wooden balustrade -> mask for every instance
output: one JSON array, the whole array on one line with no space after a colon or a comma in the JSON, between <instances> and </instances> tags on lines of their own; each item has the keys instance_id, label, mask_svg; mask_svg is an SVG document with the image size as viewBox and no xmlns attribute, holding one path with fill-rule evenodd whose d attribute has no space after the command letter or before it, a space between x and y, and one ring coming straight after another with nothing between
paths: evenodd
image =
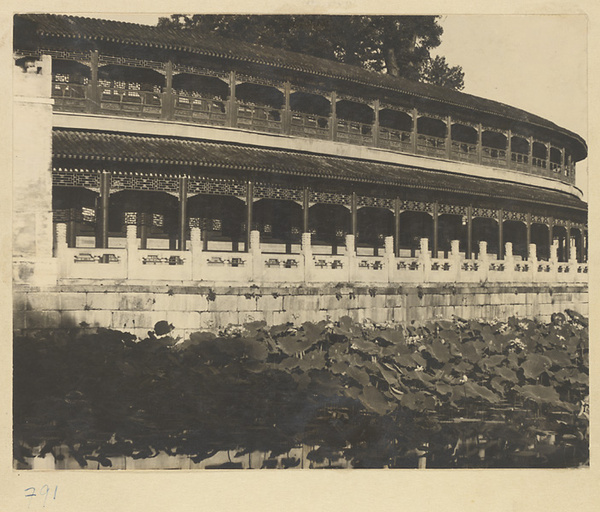
<instances>
[{"instance_id":1,"label":"wooden balustrade","mask_svg":"<svg viewBox=\"0 0 600 512\"><path fill-rule=\"evenodd\" d=\"M417 154L426 154L424 155L444 158L446 155L446 139L444 138L421 134L417 134Z\"/></svg>"},{"instance_id":2,"label":"wooden balustrade","mask_svg":"<svg viewBox=\"0 0 600 512\"><path fill-rule=\"evenodd\" d=\"M272 133L285 133L306 138L329 139L353 144L379 147L396 151L421 154L434 157L499 167L507 167L522 172L552 176L558 175L563 182L575 183L574 163L565 160L564 164L514 151L452 140L448 149L447 138L401 130L337 118L333 127L334 116L324 116L275 108L267 105L254 104L237 100L233 102L185 90L176 90L172 92L149 91L131 87L132 84L120 83L115 87L104 82L81 84L57 79L52 82L52 97L57 111L76 112L100 112L128 116L171 119L205 125L226 126L229 119L234 119L234 126L244 129ZM289 115L289 124L283 122Z\"/></svg>"},{"instance_id":3,"label":"wooden balustrade","mask_svg":"<svg viewBox=\"0 0 600 512\"><path fill-rule=\"evenodd\" d=\"M196 94L191 94L183 92L178 92L174 94L174 101L173 114L175 119L178 120L210 125L225 126L227 122L227 102L221 99L204 97Z\"/></svg>"}]
</instances>

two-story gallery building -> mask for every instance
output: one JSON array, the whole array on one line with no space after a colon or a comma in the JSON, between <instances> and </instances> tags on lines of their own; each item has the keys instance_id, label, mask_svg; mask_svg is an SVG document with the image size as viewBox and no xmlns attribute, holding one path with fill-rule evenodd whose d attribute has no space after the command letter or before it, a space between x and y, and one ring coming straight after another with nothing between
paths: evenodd
<instances>
[{"instance_id":1,"label":"two-story gallery building","mask_svg":"<svg viewBox=\"0 0 600 512\"><path fill-rule=\"evenodd\" d=\"M587 157L586 143L580 136L537 116L494 101L304 55L163 28L70 16L18 15L14 27L14 209L15 329L58 326L72 322L142 329L167 316L187 330L210 324L240 323L248 319L297 320L340 314L389 320L432 317L526 314L545 317L564 307L587 309L587 206L575 184L576 163ZM138 315L133 327L126 315Z\"/></svg>"}]
</instances>

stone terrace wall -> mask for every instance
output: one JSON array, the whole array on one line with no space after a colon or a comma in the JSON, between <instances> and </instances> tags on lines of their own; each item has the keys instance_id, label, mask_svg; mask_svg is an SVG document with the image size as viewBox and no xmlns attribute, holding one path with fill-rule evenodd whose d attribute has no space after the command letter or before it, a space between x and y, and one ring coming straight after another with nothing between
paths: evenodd
<instances>
[{"instance_id":1,"label":"stone terrace wall","mask_svg":"<svg viewBox=\"0 0 600 512\"><path fill-rule=\"evenodd\" d=\"M85 326L119 329L144 337L158 320L167 320L176 326L176 335L184 336L199 329L210 329L264 319L269 325L287 322L299 323L330 318L335 320L346 314L358 321L368 318L376 322L448 319L455 315L464 318L505 319L512 315L548 321L552 313L569 308L588 316L588 284L542 285L481 284L377 286L328 285L320 286L290 286L285 284L265 286L194 286L111 284L99 284L66 284L46 288L18 286L14 288L14 311L13 328L17 331Z\"/></svg>"}]
</instances>

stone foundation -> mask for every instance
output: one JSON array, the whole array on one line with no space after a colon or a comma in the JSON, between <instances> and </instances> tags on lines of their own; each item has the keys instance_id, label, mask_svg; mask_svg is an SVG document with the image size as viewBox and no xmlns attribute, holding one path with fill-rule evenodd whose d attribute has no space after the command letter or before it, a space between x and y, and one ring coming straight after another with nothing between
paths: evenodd
<instances>
[{"instance_id":1,"label":"stone foundation","mask_svg":"<svg viewBox=\"0 0 600 512\"><path fill-rule=\"evenodd\" d=\"M543 285L529 284L463 284L383 286L335 285L311 286L292 286L287 284L263 286L195 286L173 285L91 284L67 284L51 287L16 286L14 290L14 312L13 329L17 332L45 329L70 328L81 326L114 328L145 337L158 320L167 320L176 326L176 335L185 336L195 331L260 320L270 325L288 322L299 324L305 321L334 320L347 315L358 321L368 318L379 323L390 321L406 323L415 320L450 319L454 315L468 319L506 319L512 315L548 321L553 313L571 309L588 316L588 284Z\"/></svg>"}]
</instances>

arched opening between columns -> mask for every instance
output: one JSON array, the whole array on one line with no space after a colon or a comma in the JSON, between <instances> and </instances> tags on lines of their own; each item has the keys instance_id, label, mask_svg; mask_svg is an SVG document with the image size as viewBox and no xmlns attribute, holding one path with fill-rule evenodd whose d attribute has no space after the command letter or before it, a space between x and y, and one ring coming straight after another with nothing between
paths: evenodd
<instances>
[{"instance_id":1,"label":"arched opening between columns","mask_svg":"<svg viewBox=\"0 0 600 512\"><path fill-rule=\"evenodd\" d=\"M351 229L351 215L350 210L346 207L341 205L325 204L314 204L309 209L309 230L312 234L312 240L313 252L316 254L338 254L340 246L345 246L345 235L349 233Z\"/></svg>"},{"instance_id":2,"label":"arched opening between columns","mask_svg":"<svg viewBox=\"0 0 600 512\"><path fill-rule=\"evenodd\" d=\"M459 123L456 123L451 125L451 157L457 160L467 161L475 163L478 161L478 151L477 147L478 139L478 133L476 129L471 126L463 125Z\"/></svg>"},{"instance_id":3,"label":"arched opening between columns","mask_svg":"<svg viewBox=\"0 0 600 512\"><path fill-rule=\"evenodd\" d=\"M87 108L87 102L89 85L89 81L91 76L91 71L89 67L78 62L58 59L52 59L52 97L54 100L54 105L62 111L84 112Z\"/></svg>"},{"instance_id":4,"label":"arched opening between columns","mask_svg":"<svg viewBox=\"0 0 600 512\"><path fill-rule=\"evenodd\" d=\"M491 218L477 217L472 220L473 253L479 258L481 257L480 250L480 242L487 242L487 254L491 256L493 255L497 257L499 253L499 229L497 220Z\"/></svg>"},{"instance_id":5,"label":"arched opening between columns","mask_svg":"<svg viewBox=\"0 0 600 512\"><path fill-rule=\"evenodd\" d=\"M165 77L158 72L150 69L136 68L111 64L98 68L100 103L100 109L112 113L116 112L131 115L139 115L160 117L162 104L162 94L165 83Z\"/></svg>"},{"instance_id":6,"label":"arched opening between columns","mask_svg":"<svg viewBox=\"0 0 600 512\"><path fill-rule=\"evenodd\" d=\"M422 116L417 119L417 153L440 157L445 157L446 153L446 142L447 126L444 121L426 116Z\"/></svg>"},{"instance_id":7,"label":"arched opening between columns","mask_svg":"<svg viewBox=\"0 0 600 512\"><path fill-rule=\"evenodd\" d=\"M511 167L518 169L523 168L523 170L528 170L530 165L530 145L528 140L522 137L516 136L511 136Z\"/></svg>"},{"instance_id":8,"label":"arched opening between columns","mask_svg":"<svg viewBox=\"0 0 600 512\"><path fill-rule=\"evenodd\" d=\"M243 250L246 230L246 202L234 196L218 196L203 194L198 194L187 198L187 214L189 219L197 219L201 229L201 236L203 243L203 251L232 251L237 252Z\"/></svg>"},{"instance_id":9,"label":"arched opening between columns","mask_svg":"<svg viewBox=\"0 0 600 512\"><path fill-rule=\"evenodd\" d=\"M583 243L581 232L579 228L572 227L570 231L571 239L571 247L570 249L571 259L576 259L576 261L580 263L584 261L583 254Z\"/></svg>"},{"instance_id":10,"label":"arched opening between columns","mask_svg":"<svg viewBox=\"0 0 600 512\"><path fill-rule=\"evenodd\" d=\"M532 148L532 165L539 168L546 169L547 167L547 163L548 151L546 145L540 142L534 141Z\"/></svg>"},{"instance_id":11,"label":"arched opening between columns","mask_svg":"<svg viewBox=\"0 0 600 512\"><path fill-rule=\"evenodd\" d=\"M405 112L391 109L383 109L379 111L379 146L385 148L403 151L411 150L412 146L412 128L413 120L411 115Z\"/></svg>"},{"instance_id":12,"label":"arched opening between columns","mask_svg":"<svg viewBox=\"0 0 600 512\"><path fill-rule=\"evenodd\" d=\"M111 193L109 199L109 212L108 221L109 247L124 247L126 233L125 214L130 213L136 213L138 247L149 249L169 249L173 250L177 249L178 215L179 207L178 198L164 192L150 191L135 191L125 190Z\"/></svg>"},{"instance_id":13,"label":"arched opening between columns","mask_svg":"<svg viewBox=\"0 0 600 512\"><path fill-rule=\"evenodd\" d=\"M443 214L438 217L438 246L439 250L444 252L444 257L448 257L451 250L451 242L454 240L459 240L459 251L463 253L467 252L467 233L466 218L463 225L463 218L461 215L451 214Z\"/></svg>"},{"instance_id":14,"label":"arched opening between columns","mask_svg":"<svg viewBox=\"0 0 600 512\"><path fill-rule=\"evenodd\" d=\"M399 246L400 252L400 256L409 257L413 257L418 254L420 245L420 238L427 238L429 241L429 251L431 252L433 244L433 218L429 213L423 212L404 211L400 215L400 241Z\"/></svg>"},{"instance_id":15,"label":"arched opening between columns","mask_svg":"<svg viewBox=\"0 0 600 512\"><path fill-rule=\"evenodd\" d=\"M237 123L238 127L251 130L261 131L275 133L282 133L282 126L283 108L285 101L284 94L278 89L271 86L245 82L236 86L237 116Z\"/></svg>"},{"instance_id":16,"label":"arched opening between columns","mask_svg":"<svg viewBox=\"0 0 600 512\"><path fill-rule=\"evenodd\" d=\"M504 243L512 242L513 254L518 260L519 256L523 260L527 258L527 229L525 223L519 221L505 220L503 224Z\"/></svg>"},{"instance_id":17,"label":"arched opening between columns","mask_svg":"<svg viewBox=\"0 0 600 512\"><path fill-rule=\"evenodd\" d=\"M331 137L330 127L331 103L327 98L316 94L302 92L298 91L290 94L291 124L291 134L314 138L327 139Z\"/></svg>"},{"instance_id":18,"label":"arched opening between columns","mask_svg":"<svg viewBox=\"0 0 600 512\"><path fill-rule=\"evenodd\" d=\"M549 228L545 224L537 223L531 223L531 243L536 245L537 254L537 258L540 260L548 261L550 257L549 236Z\"/></svg>"},{"instance_id":19,"label":"arched opening between columns","mask_svg":"<svg viewBox=\"0 0 600 512\"><path fill-rule=\"evenodd\" d=\"M557 258L559 262L567 262L567 229L563 226L553 226L552 233L553 242L557 247Z\"/></svg>"},{"instance_id":20,"label":"arched opening between columns","mask_svg":"<svg viewBox=\"0 0 600 512\"><path fill-rule=\"evenodd\" d=\"M374 111L369 105L348 100L341 100L336 103L336 115L337 119L336 130L336 139L339 141L362 145L367 144L371 144L373 139L373 129Z\"/></svg>"},{"instance_id":21,"label":"arched opening between columns","mask_svg":"<svg viewBox=\"0 0 600 512\"><path fill-rule=\"evenodd\" d=\"M495 165L506 166L507 137L502 133L487 130L482 132L482 163L490 165Z\"/></svg>"},{"instance_id":22,"label":"arched opening between columns","mask_svg":"<svg viewBox=\"0 0 600 512\"><path fill-rule=\"evenodd\" d=\"M300 248L303 212L300 205L292 201L276 199L260 199L254 203L253 212L255 227L260 231L261 245L263 252L272 253L300 253Z\"/></svg>"},{"instance_id":23,"label":"arched opening between columns","mask_svg":"<svg viewBox=\"0 0 600 512\"><path fill-rule=\"evenodd\" d=\"M95 247L96 229L96 210L98 197L98 193L85 188L73 187L64 187L54 186L52 190L52 207L55 217L55 222L63 222L67 224L67 245L70 247Z\"/></svg>"},{"instance_id":24,"label":"arched opening between columns","mask_svg":"<svg viewBox=\"0 0 600 512\"><path fill-rule=\"evenodd\" d=\"M384 247L385 237L389 236L393 236L394 226L394 214L389 210L384 208L370 207L361 207L357 212L358 234L356 244L357 255L378 255L380 249Z\"/></svg>"},{"instance_id":25,"label":"arched opening between columns","mask_svg":"<svg viewBox=\"0 0 600 512\"><path fill-rule=\"evenodd\" d=\"M175 119L214 125L224 126L227 121L227 100L229 96L229 85L222 80L216 77L205 76L182 73L173 76L172 84L174 97L173 114Z\"/></svg>"}]
</instances>

